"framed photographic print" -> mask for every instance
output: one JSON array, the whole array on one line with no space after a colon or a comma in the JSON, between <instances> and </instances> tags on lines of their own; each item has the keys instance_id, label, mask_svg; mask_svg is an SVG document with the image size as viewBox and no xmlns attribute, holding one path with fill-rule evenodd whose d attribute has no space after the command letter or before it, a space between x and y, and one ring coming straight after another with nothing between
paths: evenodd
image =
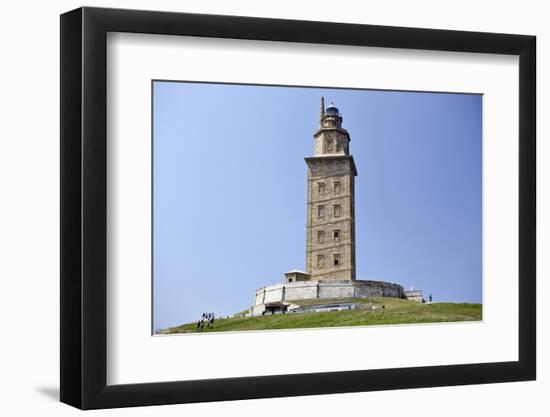
<instances>
[{"instance_id":1,"label":"framed photographic print","mask_svg":"<svg viewBox=\"0 0 550 417\"><path fill-rule=\"evenodd\" d=\"M532 380L536 377L535 172L535 38L530 36L241 17L94 8L81 8L61 15L61 402L86 409Z\"/></svg>"}]
</instances>

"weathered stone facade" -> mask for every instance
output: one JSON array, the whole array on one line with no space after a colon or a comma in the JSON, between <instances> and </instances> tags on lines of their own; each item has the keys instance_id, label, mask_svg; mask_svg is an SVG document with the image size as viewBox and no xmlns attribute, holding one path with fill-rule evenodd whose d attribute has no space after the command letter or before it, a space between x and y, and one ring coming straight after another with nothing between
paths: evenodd
<instances>
[{"instance_id":1,"label":"weathered stone facade","mask_svg":"<svg viewBox=\"0 0 550 417\"><path fill-rule=\"evenodd\" d=\"M355 257L355 220L354 179L357 173L353 158L349 153L350 136L346 130L342 128L342 117L334 105L329 106L325 113L323 99L321 105L319 130L314 134L315 146L314 156L305 158L308 168L306 268L311 280L356 280Z\"/></svg>"}]
</instances>

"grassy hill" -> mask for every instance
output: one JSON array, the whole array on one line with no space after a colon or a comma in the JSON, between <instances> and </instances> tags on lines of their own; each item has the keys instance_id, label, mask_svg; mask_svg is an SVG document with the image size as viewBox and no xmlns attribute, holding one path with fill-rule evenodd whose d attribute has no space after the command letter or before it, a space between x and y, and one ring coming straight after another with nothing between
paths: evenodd
<instances>
[{"instance_id":1,"label":"grassy hill","mask_svg":"<svg viewBox=\"0 0 550 417\"><path fill-rule=\"evenodd\" d=\"M201 332L224 332L231 331L287 329L374 325L423 323L473 321L478 321L482 319L482 304L442 303L422 304L401 299L391 298L374 297L366 299L353 299L323 300L323 303L338 302L370 303L376 306L376 310L365 310L359 308L355 310L314 313L276 315L257 317L235 317L224 319L215 319L214 329L205 329ZM165 329L160 333L187 333L196 332L196 323L189 323ZM298 300L291 302L302 306L319 304L319 300Z\"/></svg>"}]
</instances>

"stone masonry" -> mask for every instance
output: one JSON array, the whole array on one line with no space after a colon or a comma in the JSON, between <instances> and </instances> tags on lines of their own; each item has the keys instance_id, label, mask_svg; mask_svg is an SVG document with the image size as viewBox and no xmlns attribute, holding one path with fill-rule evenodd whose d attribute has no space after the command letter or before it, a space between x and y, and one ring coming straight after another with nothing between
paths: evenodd
<instances>
[{"instance_id":1,"label":"stone masonry","mask_svg":"<svg viewBox=\"0 0 550 417\"><path fill-rule=\"evenodd\" d=\"M333 281L302 281L271 285L256 290L254 303L250 310L251 315L260 315L264 313L266 305L277 303L290 303L294 300L310 300L312 299L327 300L378 297L387 297L404 298L405 294L402 285L379 281L369 281L357 280L353 281L335 280Z\"/></svg>"},{"instance_id":2,"label":"stone masonry","mask_svg":"<svg viewBox=\"0 0 550 417\"><path fill-rule=\"evenodd\" d=\"M348 132L342 128L342 117L336 107L332 104L325 110L322 98L318 130L314 135L314 156L305 158L308 167L306 268L311 280L356 280L355 257L355 244L354 179L357 173L353 157L349 153L350 136Z\"/></svg>"}]
</instances>

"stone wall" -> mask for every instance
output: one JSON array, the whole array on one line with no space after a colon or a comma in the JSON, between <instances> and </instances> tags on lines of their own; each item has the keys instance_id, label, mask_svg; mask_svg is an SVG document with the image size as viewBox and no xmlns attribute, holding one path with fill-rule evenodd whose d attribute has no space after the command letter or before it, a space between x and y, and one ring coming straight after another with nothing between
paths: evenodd
<instances>
[{"instance_id":1,"label":"stone wall","mask_svg":"<svg viewBox=\"0 0 550 417\"><path fill-rule=\"evenodd\" d=\"M323 299L338 298L353 298L355 291L355 286L350 282L319 282L319 298Z\"/></svg>"},{"instance_id":2,"label":"stone wall","mask_svg":"<svg viewBox=\"0 0 550 417\"><path fill-rule=\"evenodd\" d=\"M423 300L423 295L422 290L412 290L408 291L406 291L405 290L404 295L407 300L418 302L422 302Z\"/></svg>"},{"instance_id":3,"label":"stone wall","mask_svg":"<svg viewBox=\"0 0 550 417\"><path fill-rule=\"evenodd\" d=\"M307 218L306 259L306 269L313 281L329 279L347 281L355 279L355 248L354 179L356 172L353 157L348 155L325 155L306 158L308 173Z\"/></svg>"},{"instance_id":4,"label":"stone wall","mask_svg":"<svg viewBox=\"0 0 550 417\"><path fill-rule=\"evenodd\" d=\"M285 298L283 288L284 290L284 285L282 284L277 284L279 285L274 285L266 287L265 288L264 304L269 303L271 303L283 300Z\"/></svg>"},{"instance_id":5,"label":"stone wall","mask_svg":"<svg viewBox=\"0 0 550 417\"><path fill-rule=\"evenodd\" d=\"M366 298L374 296L404 298L405 294L402 286L397 284L380 281L340 281L307 281L278 284L260 288L256 292L254 305L263 305L263 304L306 299L326 299L349 298Z\"/></svg>"},{"instance_id":6,"label":"stone wall","mask_svg":"<svg viewBox=\"0 0 550 417\"><path fill-rule=\"evenodd\" d=\"M374 296L381 297L387 297L404 298L404 291L402 286L397 284L379 281L358 281L355 289L356 297L359 298L365 298Z\"/></svg>"},{"instance_id":7,"label":"stone wall","mask_svg":"<svg viewBox=\"0 0 550 417\"><path fill-rule=\"evenodd\" d=\"M284 285L285 289L285 296L284 300L313 299L318 298L318 287L316 281L306 281L302 282L283 284L279 285Z\"/></svg>"}]
</instances>

